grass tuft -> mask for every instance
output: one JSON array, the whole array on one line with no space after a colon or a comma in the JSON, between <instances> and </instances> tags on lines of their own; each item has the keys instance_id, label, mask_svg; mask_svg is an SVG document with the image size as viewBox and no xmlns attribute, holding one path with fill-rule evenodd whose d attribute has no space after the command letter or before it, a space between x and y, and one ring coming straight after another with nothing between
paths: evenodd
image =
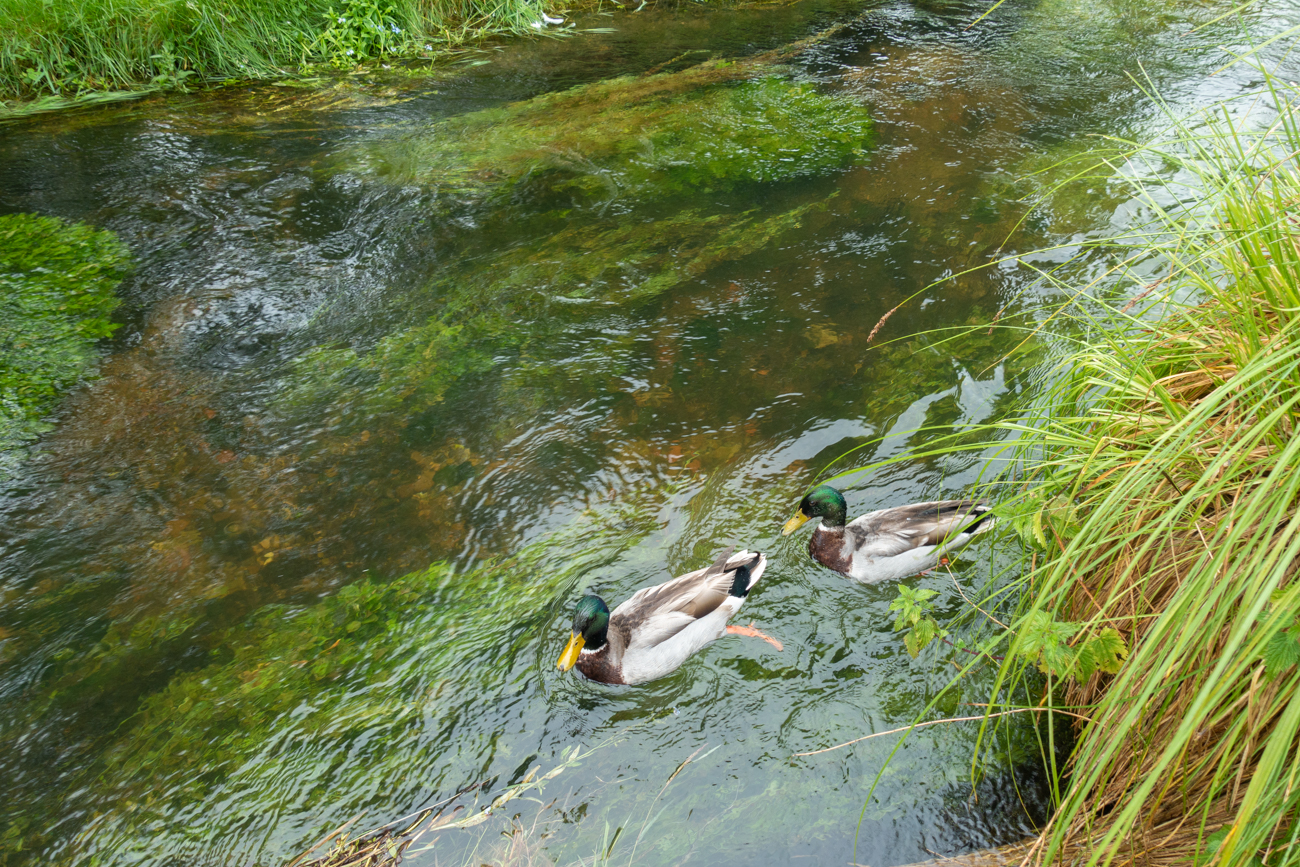
<instances>
[{"instance_id":1,"label":"grass tuft","mask_svg":"<svg viewBox=\"0 0 1300 867\"><path fill-rule=\"evenodd\" d=\"M1161 145L1125 144L1082 175L1128 186L1143 221L1122 237L1087 243L1070 261L1039 274L1068 300L1030 332L1053 330L1055 342L1068 344L1029 407L1005 421L932 440L925 457L977 450L991 454L989 490L1025 548L1020 577L969 608L987 621L979 652L1000 662L984 725L1004 722L1011 696L1032 695L1029 707L1042 718L1043 754L1056 780L1055 811L1037 838L1022 847L947 862L969 864L1300 865L1300 604L1300 345L1300 126L1295 91L1264 72L1265 92L1178 122ZM1056 766L1059 723L1075 728L1067 767Z\"/></svg>"},{"instance_id":2,"label":"grass tuft","mask_svg":"<svg viewBox=\"0 0 1300 867\"><path fill-rule=\"evenodd\" d=\"M1129 276L1129 301L1092 297L1073 306L1084 331L1032 411L996 427L1013 438L1002 455L1011 460L999 483L1014 493L1002 506L1034 554L1022 604L1008 634L1011 651L1042 621L1059 625L1071 646L1115 630L1130 651L1122 665L1083 673L1038 662L1047 679L1043 706L1077 715L1077 740L1057 810L1023 860L1035 863L1296 864L1300 783L1300 582L1293 581L1300 547L1300 164L1300 137L1294 103L1270 81L1269 100L1279 111L1263 131L1222 107L1195 125L1182 124L1172 145L1136 149L1121 172L1152 219L1144 232L1129 238L1114 269ZM1009 652L1000 672L1004 686L1038 678L1025 654ZM1199 204L1183 208L1191 190Z\"/></svg>"},{"instance_id":3,"label":"grass tuft","mask_svg":"<svg viewBox=\"0 0 1300 867\"><path fill-rule=\"evenodd\" d=\"M428 54L431 50L492 33L525 33L542 17L543 3L538 0L293 0L27 0L0 0L0 100L31 100L53 96L66 98L123 89L176 88L205 81L279 77L304 64L327 63L348 69L370 59Z\"/></svg>"}]
</instances>

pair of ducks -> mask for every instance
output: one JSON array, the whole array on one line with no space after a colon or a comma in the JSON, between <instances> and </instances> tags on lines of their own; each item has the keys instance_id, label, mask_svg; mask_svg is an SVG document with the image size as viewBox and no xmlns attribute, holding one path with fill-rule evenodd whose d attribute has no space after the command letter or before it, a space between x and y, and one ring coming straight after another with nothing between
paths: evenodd
<instances>
[{"instance_id":1,"label":"pair of ducks","mask_svg":"<svg viewBox=\"0 0 1300 867\"><path fill-rule=\"evenodd\" d=\"M711 565L659 585L641 589L611 612L601 597L587 594L576 605L571 638L557 664L562 671L576 666L587 678L609 684L636 684L670 674L696 652L725 633L761 637L780 649L782 645L755 629L728 625L762 575L768 561L762 553L729 549ZM797 514L784 524L782 535L788 535L810 520L821 518L808 547L814 561L866 584L898 579L933 568L944 554L960 548L995 524L989 505L977 501L955 500L925 502L870 512L846 524L847 505L840 491L823 484L802 498Z\"/></svg>"}]
</instances>

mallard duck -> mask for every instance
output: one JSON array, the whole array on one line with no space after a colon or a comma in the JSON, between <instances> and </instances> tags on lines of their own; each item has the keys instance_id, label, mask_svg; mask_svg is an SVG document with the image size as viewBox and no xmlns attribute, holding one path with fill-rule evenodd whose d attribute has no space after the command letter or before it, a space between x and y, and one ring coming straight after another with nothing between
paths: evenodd
<instances>
[{"instance_id":1,"label":"mallard duck","mask_svg":"<svg viewBox=\"0 0 1300 867\"><path fill-rule=\"evenodd\" d=\"M847 505L841 492L827 485L820 485L804 497L795 516L785 523L781 534L789 535L811 519L820 518L821 522L810 538L809 551L814 560L831 569L863 583L872 584L920 573L936 566L944 555L955 551L995 525L989 505L975 500L950 500L917 503L870 512L846 524Z\"/></svg>"},{"instance_id":2,"label":"mallard duck","mask_svg":"<svg viewBox=\"0 0 1300 867\"><path fill-rule=\"evenodd\" d=\"M728 620L736 614L766 568L766 558L762 553L743 551L733 555L730 548L711 565L658 585L641 589L611 612L602 598L586 594L576 605L571 637L557 664L562 672L576 666L587 678L609 684L635 684L655 679L671 673L696 652L726 632L765 638L780 650L780 644L751 627L728 626Z\"/></svg>"}]
</instances>

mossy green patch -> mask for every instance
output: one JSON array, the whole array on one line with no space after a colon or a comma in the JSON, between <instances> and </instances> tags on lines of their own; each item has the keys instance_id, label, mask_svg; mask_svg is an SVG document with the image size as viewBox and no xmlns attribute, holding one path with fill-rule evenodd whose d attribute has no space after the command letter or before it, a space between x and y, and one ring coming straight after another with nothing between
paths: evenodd
<instances>
[{"instance_id":1,"label":"mossy green patch","mask_svg":"<svg viewBox=\"0 0 1300 867\"><path fill-rule=\"evenodd\" d=\"M119 301L113 291L130 269L130 253L112 232L31 214L0 215L0 455L41 432L41 419L67 389L81 378L95 361L95 341L110 336L117 327L109 318Z\"/></svg>"},{"instance_id":2,"label":"mossy green patch","mask_svg":"<svg viewBox=\"0 0 1300 867\"><path fill-rule=\"evenodd\" d=\"M577 515L568 526L541 537L516 556L459 573L443 562L390 581L363 579L306 608L267 605L227 632L205 667L175 676L113 735L86 793L95 815L74 844L77 860L137 853L162 839L222 838L302 797L338 799L343 793L364 801L376 781L399 790L462 785L481 769L481 754L502 750L493 731L470 734L460 731L459 720L488 713L487 705L505 694L502 683L536 679L535 639L569 603L581 578L619 558L654 528L657 496L650 494L615 510ZM184 818L198 805L210 814L195 828ZM300 830L306 841L333 821ZM341 756L363 754L364 760L339 762ZM355 803L341 808L354 816Z\"/></svg>"},{"instance_id":3,"label":"mossy green patch","mask_svg":"<svg viewBox=\"0 0 1300 867\"><path fill-rule=\"evenodd\" d=\"M770 65L713 61L680 72L641 77L623 77L441 121L417 133L369 147L348 165L393 183L429 185L452 192L503 190L525 180L553 191L602 200L617 197L650 198L724 191L744 183L771 183L822 174L861 157L875 139L871 118L864 106L844 96L824 93L811 83L791 81Z\"/></svg>"},{"instance_id":4,"label":"mossy green patch","mask_svg":"<svg viewBox=\"0 0 1300 867\"><path fill-rule=\"evenodd\" d=\"M400 407L417 410L441 401L449 388L466 375L491 370L504 353L515 355L545 344L587 307L598 308L648 299L698 278L714 266L752 254L795 227L811 212L825 207L822 201L765 216L755 210L715 214L686 209L664 219L571 224L533 242L506 249L473 263L472 268L437 278L423 293L438 300L436 313L421 325L391 333L367 353L350 348L319 348L297 360L293 374L295 385L285 392L284 400L318 410L323 403L344 411L340 415L365 420Z\"/></svg>"},{"instance_id":5,"label":"mossy green patch","mask_svg":"<svg viewBox=\"0 0 1300 867\"><path fill-rule=\"evenodd\" d=\"M871 118L863 104L785 76L777 62L797 47L738 62L709 61L678 72L608 80L444 120L394 139L366 145L345 157L340 167L382 182L430 188L463 215L468 205L481 205L477 237L493 239L471 250L465 238L449 237L445 265L410 296L400 315L408 324L367 346L327 347L306 352L295 364L281 401L344 418L366 419L391 410L419 411L437 402L463 377L492 370L504 359L526 355L595 311L652 298L703 277L713 267L754 254L794 228L826 200L790 202L788 182L826 175L861 160L875 139ZM726 198L740 187L768 186L785 207L736 207ZM629 202L656 203L629 216Z\"/></svg>"}]
</instances>

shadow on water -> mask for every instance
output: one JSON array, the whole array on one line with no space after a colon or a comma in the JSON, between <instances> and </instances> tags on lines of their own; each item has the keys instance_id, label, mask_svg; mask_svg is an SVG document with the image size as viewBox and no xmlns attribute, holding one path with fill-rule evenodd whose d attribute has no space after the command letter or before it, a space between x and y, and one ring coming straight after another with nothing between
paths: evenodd
<instances>
[{"instance_id":1,"label":"shadow on water","mask_svg":"<svg viewBox=\"0 0 1300 867\"><path fill-rule=\"evenodd\" d=\"M854 445L858 465L918 446L917 427L988 421L1033 387L1035 354L993 328L946 341L941 332L1012 315L1043 300L1023 270L976 265L1105 227L1119 204L1103 188L1056 200L1026 223L1021 176L1085 147L1085 135L1140 135L1158 115L1129 77L1139 65L1177 105L1200 105L1249 85L1241 69L1207 80L1218 44L1285 27L1297 11L1286 3L1188 35L1221 8L1056 0L1020 4L967 31L980 4L807 2L712 11L693 6L583 17L579 28L615 31L489 48L427 75L296 88L267 85L161 98L10 123L0 144L0 208L80 219L117 232L138 259L99 378L73 394L0 503L0 819L3 863L273 864L350 818L375 826L479 782L505 786L578 744L614 741L548 784L546 797L482 828L538 827L543 858L591 858L622 828L617 855L651 863L903 863L1020 838L1046 808L1034 726L1012 726L971 777L974 723L929 727L894 754L870 802L865 793L896 742L884 737L818 757L790 756L912 722L950 676L942 653L910 660L892 629L891 589L853 586L809 564L800 538L780 539L779 524L819 469ZM599 688L553 670L575 594L592 587L613 598L696 567L729 543L768 551L774 563L744 612L786 648L727 637L665 679L637 688ZM849 494L851 511L961 490L979 471L974 459L902 463ZM491 837L458 831L442 839L437 864L494 851ZM931 715L961 716L961 703L988 701L989 671L977 671ZM955 564L961 581L980 586L998 549L985 545ZM924 576L950 617L963 605L947 576ZM837 24L844 26L802 51L764 54Z\"/></svg>"}]
</instances>

